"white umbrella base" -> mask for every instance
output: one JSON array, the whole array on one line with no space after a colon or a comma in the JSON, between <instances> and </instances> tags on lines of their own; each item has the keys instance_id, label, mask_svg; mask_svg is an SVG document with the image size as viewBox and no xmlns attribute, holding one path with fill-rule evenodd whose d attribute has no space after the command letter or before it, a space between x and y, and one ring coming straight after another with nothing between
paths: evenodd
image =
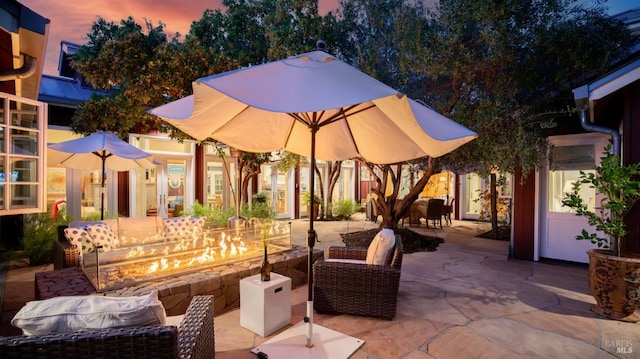
<instances>
[{"instance_id":1,"label":"white umbrella base","mask_svg":"<svg viewBox=\"0 0 640 359\"><path fill-rule=\"evenodd\" d=\"M263 353L267 354L269 359L307 358L314 359L338 359L342 358L346 359L354 353L358 348L364 344L363 340L352 337L313 323L313 334L312 341L313 345L310 349L306 346L307 332L308 328L306 322L302 321L297 324L272 338L252 350L253 354Z\"/></svg>"}]
</instances>

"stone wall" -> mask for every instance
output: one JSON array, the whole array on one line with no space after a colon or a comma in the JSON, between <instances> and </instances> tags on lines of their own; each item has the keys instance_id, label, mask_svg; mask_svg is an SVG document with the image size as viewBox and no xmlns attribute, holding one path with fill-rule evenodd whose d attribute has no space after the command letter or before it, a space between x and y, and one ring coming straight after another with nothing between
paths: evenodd
<instances>
[{"instance_id":1,"label":"stone wall","mask_svg":"<svg viewBox=\"0 0 640 359\"><path fill-rule=\"evenodd\" d=\"M125 296L146 294L156 289L168 316L184 314L193 296L200 295L213 295L215 299L214 307L216 315L238 308L240 304L239 281L243 278L260 273L262 258L220 267L207 269L173 278L166 278L151 282L142 283L129 287L105 292L104 295L115 296ZM306 284L308 263L307 259L308 251L307 247L294 246L291 251L269 255L268 259L272 266L272 272L292 278L292 289ZM314 261L324 256L323 251L313 250Z\"/></svg>"}]
</instances>

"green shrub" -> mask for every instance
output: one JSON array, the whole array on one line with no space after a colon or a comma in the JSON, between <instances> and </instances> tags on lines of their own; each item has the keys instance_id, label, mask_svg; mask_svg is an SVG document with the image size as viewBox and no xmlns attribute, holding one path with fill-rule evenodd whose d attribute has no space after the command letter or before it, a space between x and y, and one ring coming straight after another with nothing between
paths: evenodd
<instances>
[{"instance_id":1,"label":"green shrub","mask_svg":"<svg viewBox=\"0 0 640 359\"><path fill-rule=\"evenodd\" d=\"M101 220L101 216L100 212L90 212L88 213L83 215L81 219L83 221L99 221Z\"/></svg>"},{"instance_id":2,"label":"green shrub","mask_svg":"<svg viewBox=\"0 0 640 359\"><path fill-rule=\"evenodd\" d=\"M250 205L252 206L244 205L242 209L241 215L246 218L275 218L276 214L275 210L266 202L254 202Z\"/></svg>"},{"instance_id":3,"label":"green shrub","mask_svg":"<svg viewBox=\"0 0 640 359\"><path fill-rule=\"evenodd\" d=\"M311 196L310 192L304 192L302 196L301 203L306 206L310 205L311 200ZM319 194L315 193L314 194L314 204L322 204L322 198Z\"/></svg>"},{"instance_id":4,"label":"green shrub","mask_svg":"<svg viewBox=\"0 0 640 359\"><path fill-rule=\"evenodd\" d=\"M213 208L207 205L200 204L196 199L194 204L184 212L185 215L189 215L197 217L205 217L205 228L218 228L227 226L228 219L235 216L235 209L231 208L227 209L215 207Z\"/></svg>"},{"instance_id":5,"label":"green shrub","mask_svg":"<svg viewBox=\"0 0 640 359\"><path fill-rule=\"evenodd\" d=\"M268 192L262 191L252 196L252 203L266 203L268 202L269 194Z\"/></svg>"},{"instance_id":6,"label":"green shrub","mask_svg":"<svg viewBox=\"0 0 640 359\"><path fill-rule=\"evenodd\" d=\"M23 236L22 243L25 253L28 257L31 265L39 265L53 262L52 261L51 253L54 243L57 239L57 230L58 226L68 224L71 218L67 218L65 209L61 209L56 218L52 219L50 210L46 212L29 214L25 214L23 220Z\"/></svg>"},{"instance_id":7,"label":"green shrub","mask_svg":"<svg viewBox=\"0 0 640 359\"><path fill-rule=\"evenodd\" d=\"M356 211L356 202L350 199L338 201L334 203L332 209L335 216L346 220L351 218L351 217Z\"/></svg>"}]
</instances>

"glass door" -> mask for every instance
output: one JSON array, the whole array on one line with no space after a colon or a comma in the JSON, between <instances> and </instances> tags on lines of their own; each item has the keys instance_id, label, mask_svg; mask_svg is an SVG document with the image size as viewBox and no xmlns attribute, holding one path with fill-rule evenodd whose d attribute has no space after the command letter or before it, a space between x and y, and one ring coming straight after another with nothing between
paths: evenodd
<instances>
[{"instance_id":1,"label":"glass door","mask_svg":"<svg viewBox=\"0 0 640 359\"><path fill-rule=\"evenodd\" d=\"M268 192L268 198L267 202L275 211L278 218L289 218L290 214L289 209L291 206L289 202L289 186L290 182L289 177L289 172L284 172L278 169L276 165L271 164L261 165L260 184L259 192Z\"/></svg>"},{"instance_id":2,"label":"glass door","mask_svg":"<svg viewBox=\"0 0 640 359\"><path fill-rule=\"evenodd\" d=\"M477 173L472 173L464 176L462 180L464 182L462 187L464 202L462 209L462 219L472 219L476 220L480 219L481 205L480 200L480 194L484 189L482 178Z\"/></svg>"},{"instance_id":3,"label":"glass door","mask_svg":"<svg viewBox=\"0 0 640 359\"><path fill-rule=\"evenodd\" d=\"M589 135L575 135L550 138L550 142L554 145L552 153L554 159L553 167L549 168L547 163L540 171L540 212L541 221L539 257L585 263L589 262L585 251L595 247L588 241L579 241L574 238L582 229L590 227L587 220L583 217L578 217L568 208L562 206L562 200L566 192L570 192L574 181L578 178L580 171L593 172L593 167L598 163L604 147L608 143L606 137ZM580 194L592 211L598 201L594 188L583 186Z\"/></svg>"},{"instance_id":4,"label":"glass door","mask_svg":"<svg viewBox=\"0 0 640 359\"><path fill-rule=\"evenodd\" d=\"M181 215L183 211L188 210L193 204L195 196L194 163L195 153L195 142L187 140L180 142L166 138L138 135L130 137L130 143L148 153L152 155L158 166L150 169L138 169L130 171L130 212L132 216L159 216L165 218Z\"/></svg>"},{"instance_id":5,"label":"glass door","mask_svg":"<svg viewBox=\"0 0 640 359\"><path fill-rule=\"evenodd\" d=\"M309 191L309 183L310 179L309 174L309 170L310 168L308 164L302 164L301 162L299 169L299 194L298 203L300 204L299 209L300 213L300 217L308 217L307 206L302 205L303 201L303 195Z\"/></svg>"},{"instance_id":6,"label":"glass door","mask_svg":"<svg viewBox=\"0 0 640 359\"><path fill-rule=\"evenodd\" d=\"M206 184L207 204L212 208L223 208L223 185L224 181L223 172L223 165L221 162L217 162L207 161L207 180Z\"/></svg>"}]
</instances>

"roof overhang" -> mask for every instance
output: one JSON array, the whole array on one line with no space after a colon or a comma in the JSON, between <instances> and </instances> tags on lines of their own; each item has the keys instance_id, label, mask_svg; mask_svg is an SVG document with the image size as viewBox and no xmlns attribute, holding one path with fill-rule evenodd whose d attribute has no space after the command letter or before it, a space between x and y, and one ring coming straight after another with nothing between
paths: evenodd
<instances>
[{"instance_id":1,"label":"roof overhang","mask_svg":"<svg viewBox=\"0 0 640 359\"><path fill-rule=\"evenodd\" d=\"M29 76L18 76L14 79L5 81L15 81L15 95L22 97L33 99L37 99L39 90L40 82L44 66L46 48L49 32L50 20L45 18L19 3L15 1L7 1L0 4L0 29L9 33L11 39L10 44L11 46L10 53L4 56L11 56L13 68L7 69L3 69L5 73L10 72L13 70L17 72L26 65L28 57L35 58L35 71L29 72Z\"/></svg>"},{"instance_id":2,"label":"roof overhang","mask_svg":"<svg viewBox=\"0 0 640 359\"><path fill-rule=\"evenodd\" d=\"M574 89L574 100L578 108L585 108L588 104L593 118L593 103L610 95L639 80L640 80L640 56L638 58L590 83Z\"/></svg>"}]
</instances>

